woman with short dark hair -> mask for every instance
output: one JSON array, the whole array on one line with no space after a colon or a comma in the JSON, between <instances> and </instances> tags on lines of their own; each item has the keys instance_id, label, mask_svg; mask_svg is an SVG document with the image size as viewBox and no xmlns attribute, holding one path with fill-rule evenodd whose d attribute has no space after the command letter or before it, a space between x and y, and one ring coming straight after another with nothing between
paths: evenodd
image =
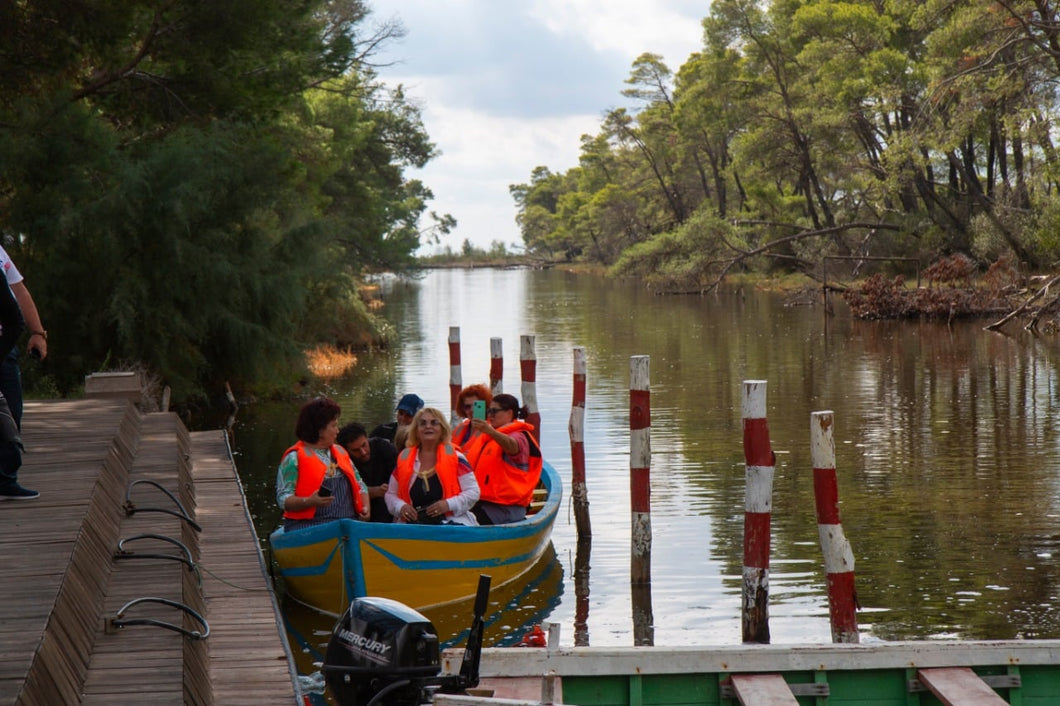
<instances>
[{"instance_id":1,"label":"woman with short dark hair","mask_svg":"<svg viewBox=\"0 0 1060 706\"><path fill-rule=\"evenodd\" d=\"M285 530L292 530L342 518L370 519L367 490L345 449L335 443L338 432L339 405L327 397L320 397L303 404L294 427L298 441L283 454L277 473L277 501L283 512Z\"/></svg>"}]
</instances>

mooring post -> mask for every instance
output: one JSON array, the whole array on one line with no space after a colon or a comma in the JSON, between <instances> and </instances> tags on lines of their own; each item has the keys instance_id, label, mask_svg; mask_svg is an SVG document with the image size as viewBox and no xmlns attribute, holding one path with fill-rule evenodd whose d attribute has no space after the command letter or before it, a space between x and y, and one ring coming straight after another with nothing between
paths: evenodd
<instances>
[{"instance_id":1,"label":"mooring post","mask_svg":"<svg viewBox=\"0 0 1060 706\"><path fill-rule=\"evenodd\" d=\"M457 410L459 394L462 388L462 381L460 351L460 328L452 325L449 329L448 343L450 364L450 378L449 383L451 403L451 423L454 427L462 417L461 410Z\"/></svg>"},{"instance_id":2,"label":"mooring post","mask_svg":"<svg viewBox=\"0 0 1060 706\"><path fill-rule=\"evenodd\" d=\"M536 395L536 366L535 337L531 335L522 335L520 341L520 362L522 403L528 410L526 422L534 427L532 434L540 443L541 433L540 427L541 421Z\"/></svg>"},{"instance_id":3,"label":"mooring post","mask_svg":"<svg viewBox=\"0 0 1060 706\"><path fill-rule=\"evenodd\" d=\"M631 584L650 584L651 550L652 538L650 512L650 357L645 355L630 357L630 425L631 441L630 452L631 538Z\"/></svg>"},{"instance_id":4,"label":"mooring post","mask_svg":"<svg viewBox=\"0 0 1060 706\"><path fill-rule=\"evenodd\" d=\"M745 495L742 636L743 642L768 644L770 640L768 614L769 568L772 490L775 467L775 456L771 448L766 413L766 380L743 381L743 440L745 460Z\"/></svg>"},{"instance_id":5,"label":"mooring post","mask_svg":"<svg viewBox=\"0 0 1060 706\"><path fill-rule=\"evenodd\" d=\"M490 389L493 396L503 393L503 365L502 342L502 338L490 338L490 345L491 361L489 374L490 382Z\"/></svg>"},{"instance_id":6,"label":"mooring post","mask_svg":"<svg viewBox=\"0 0 1060 706\"><path fill-rule=\"evenodd\" d=\"M856 613L858 606L854 577L854 556L850 545L844 534L839 518L837 473L835 466L834 429L834 413L830 411L811 412L811 458L813 467L814 489L819 536L826 569L832 641L836 643L856 643L860 642Z\"/></svg>"},{"instance_id":7,"label":"mooring post","mask_svg":"<svg viewBox=\"0 0 1060 706\"><path fill-rule=\"evenodd\" d=\"M572 494L578 539L591 537L591 531L585 472L584 426L586 395L586 384L587 368L584 347L574 347L573 352L573 384L572 405L568 428L571 446L572 474Z\"/></svg>"}]
</instances>

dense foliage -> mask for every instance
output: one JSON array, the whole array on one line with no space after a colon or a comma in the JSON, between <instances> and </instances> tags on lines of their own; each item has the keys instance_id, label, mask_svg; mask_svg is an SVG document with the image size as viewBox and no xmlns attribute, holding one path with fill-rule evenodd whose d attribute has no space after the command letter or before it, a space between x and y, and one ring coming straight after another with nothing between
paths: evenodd
<instances>
[{"instance_id":1,"label":"dense foliage","mask_svg":"<svg viewBox=\"0 0 1060 706\"><path fill-rule=\"evenodd\" d=\"M1060 258L1060 167L1054 142L1060 62L1060 11L1053 3L999 0L715 0L703 25L704 46L673 75L658 55L646 54L635 60L624 94L640 102L640 110L614 109L605 114L599 134L583 136L579 165L563 173L535 168L529 183L511 186L524 241L529 253L595 261L669 289L703 290L734 269L821 272L823 257L912 258L926 264L953 253L968 253L982 266L1008 254L1024 267L1046 267Z\"/></svg>"},{"instance_id":2,"label":"dense foliage","mask_svg":"<svg viewBox=\"0 0 1060 706\"><path fill-rule=\"evenodd\" d=\"M370 26L363 0L169 0L160 3L141 0L17 0L0 4L0 235L31 289L50 333L47 369L61 393L79 388L84 374L126 361L142 364L172 386L174 400L193 398L227 380L246 385L300 368L301 353L309 344L359 345L371 338L375 323L356 292L364 271L407 268L421 237L417 225L431 195L422 183L404 178L404 168L422 166L435 154L413 105L378 81L370 60L379 43L403 33L393 22ZM439 228L451 227L451 218L440 217Z\"/></svg>"}]
</instances>

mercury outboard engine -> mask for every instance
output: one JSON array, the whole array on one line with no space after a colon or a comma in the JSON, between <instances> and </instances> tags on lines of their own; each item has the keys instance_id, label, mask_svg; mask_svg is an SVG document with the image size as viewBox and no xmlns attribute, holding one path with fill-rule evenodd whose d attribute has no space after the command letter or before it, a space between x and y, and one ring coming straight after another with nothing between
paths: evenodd
<instances>
[{"instance_id":1,"label":"mercury outboard engine","mask_svg":"<svg viewBox=\"0 0 1060 706\"><path fill-rule=\"evenodd\" d=\"M399 602L384 598L368 597L355 599L336 625L328 645L322 670L328 689L341 706L414 706L429 702L433 692L459 693L478 684L485 614L491 578L481 575L474 607L474 615L459 675L440 676L441 667L438 638L435 628L423 615Z\"/></svg>"}]
</instances>

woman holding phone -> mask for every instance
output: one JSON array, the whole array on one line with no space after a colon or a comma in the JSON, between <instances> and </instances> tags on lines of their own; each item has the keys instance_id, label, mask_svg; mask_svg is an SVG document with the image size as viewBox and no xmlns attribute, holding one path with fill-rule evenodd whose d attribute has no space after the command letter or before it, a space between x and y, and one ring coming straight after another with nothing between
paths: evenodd
<instances>
[{"instance_id":1,"label":"woman holding phone","mask_svg":"<svg viewBox=\"0 0 1060 706\"><path fill-rule=\"evenodd\" d=\"M277 473L277 501L283 512L285 530L291 530L343 518L369 519L370 507L367 501L367 490L345 449L335 443L338 432L339 405L329 398L319 397L304 404L300 410L294 430L298 441L283 454Z\"/></svg>"},{"instance_id":2,"label":"woman holding phone","mask_svg":"<svg viewBox=\"0 0 1060 706\"><path fill-rule=\"evenodd\" d=\"M400 523L477 525L476 517L469 511L479 499L479 487L474 473L464 455L450 443L450 428L442 412L434 408L426 407L416 413L410 426L406 447L399 456L385 496L387 506L396 521Z\"/></svg>"},{"instance_id":3,"label":"woman holding phone","mask_svg":"<svg viewBox=\"0 0 1060 706\"><path fill-rule=\"evenodd\" d=\"M472 509L481 525L515 523L526 517L526 510L532 499L533 491L539 482L543 466L541 451L532 433L534 426L520 420L528 415L528 408L520 406L517 398L509 394L497 394L492 400L487 412L487 421L472 420L471 425L480 435L465 447L465 452L475 471L481 490L480 502Z\"/></svg>"},{"instance_id":4,"label":"woman holding phone","mask_svg":"<svg viewBox=\"0 0 1060 706\"><path fill-rule=\"evenodd\" d=\"M471 423L473 418L486 419L485 411L492 401L492 395L490 390L485 384L476 384L463 388L460 392L457 399L457 412L463 417L454 430L452 436L453 443L458 449L463 450L468 447L473 439L482 433L474 429ZM476 410L480 410L480 414L476 414Z\"/></svg>"}]
</instances>

